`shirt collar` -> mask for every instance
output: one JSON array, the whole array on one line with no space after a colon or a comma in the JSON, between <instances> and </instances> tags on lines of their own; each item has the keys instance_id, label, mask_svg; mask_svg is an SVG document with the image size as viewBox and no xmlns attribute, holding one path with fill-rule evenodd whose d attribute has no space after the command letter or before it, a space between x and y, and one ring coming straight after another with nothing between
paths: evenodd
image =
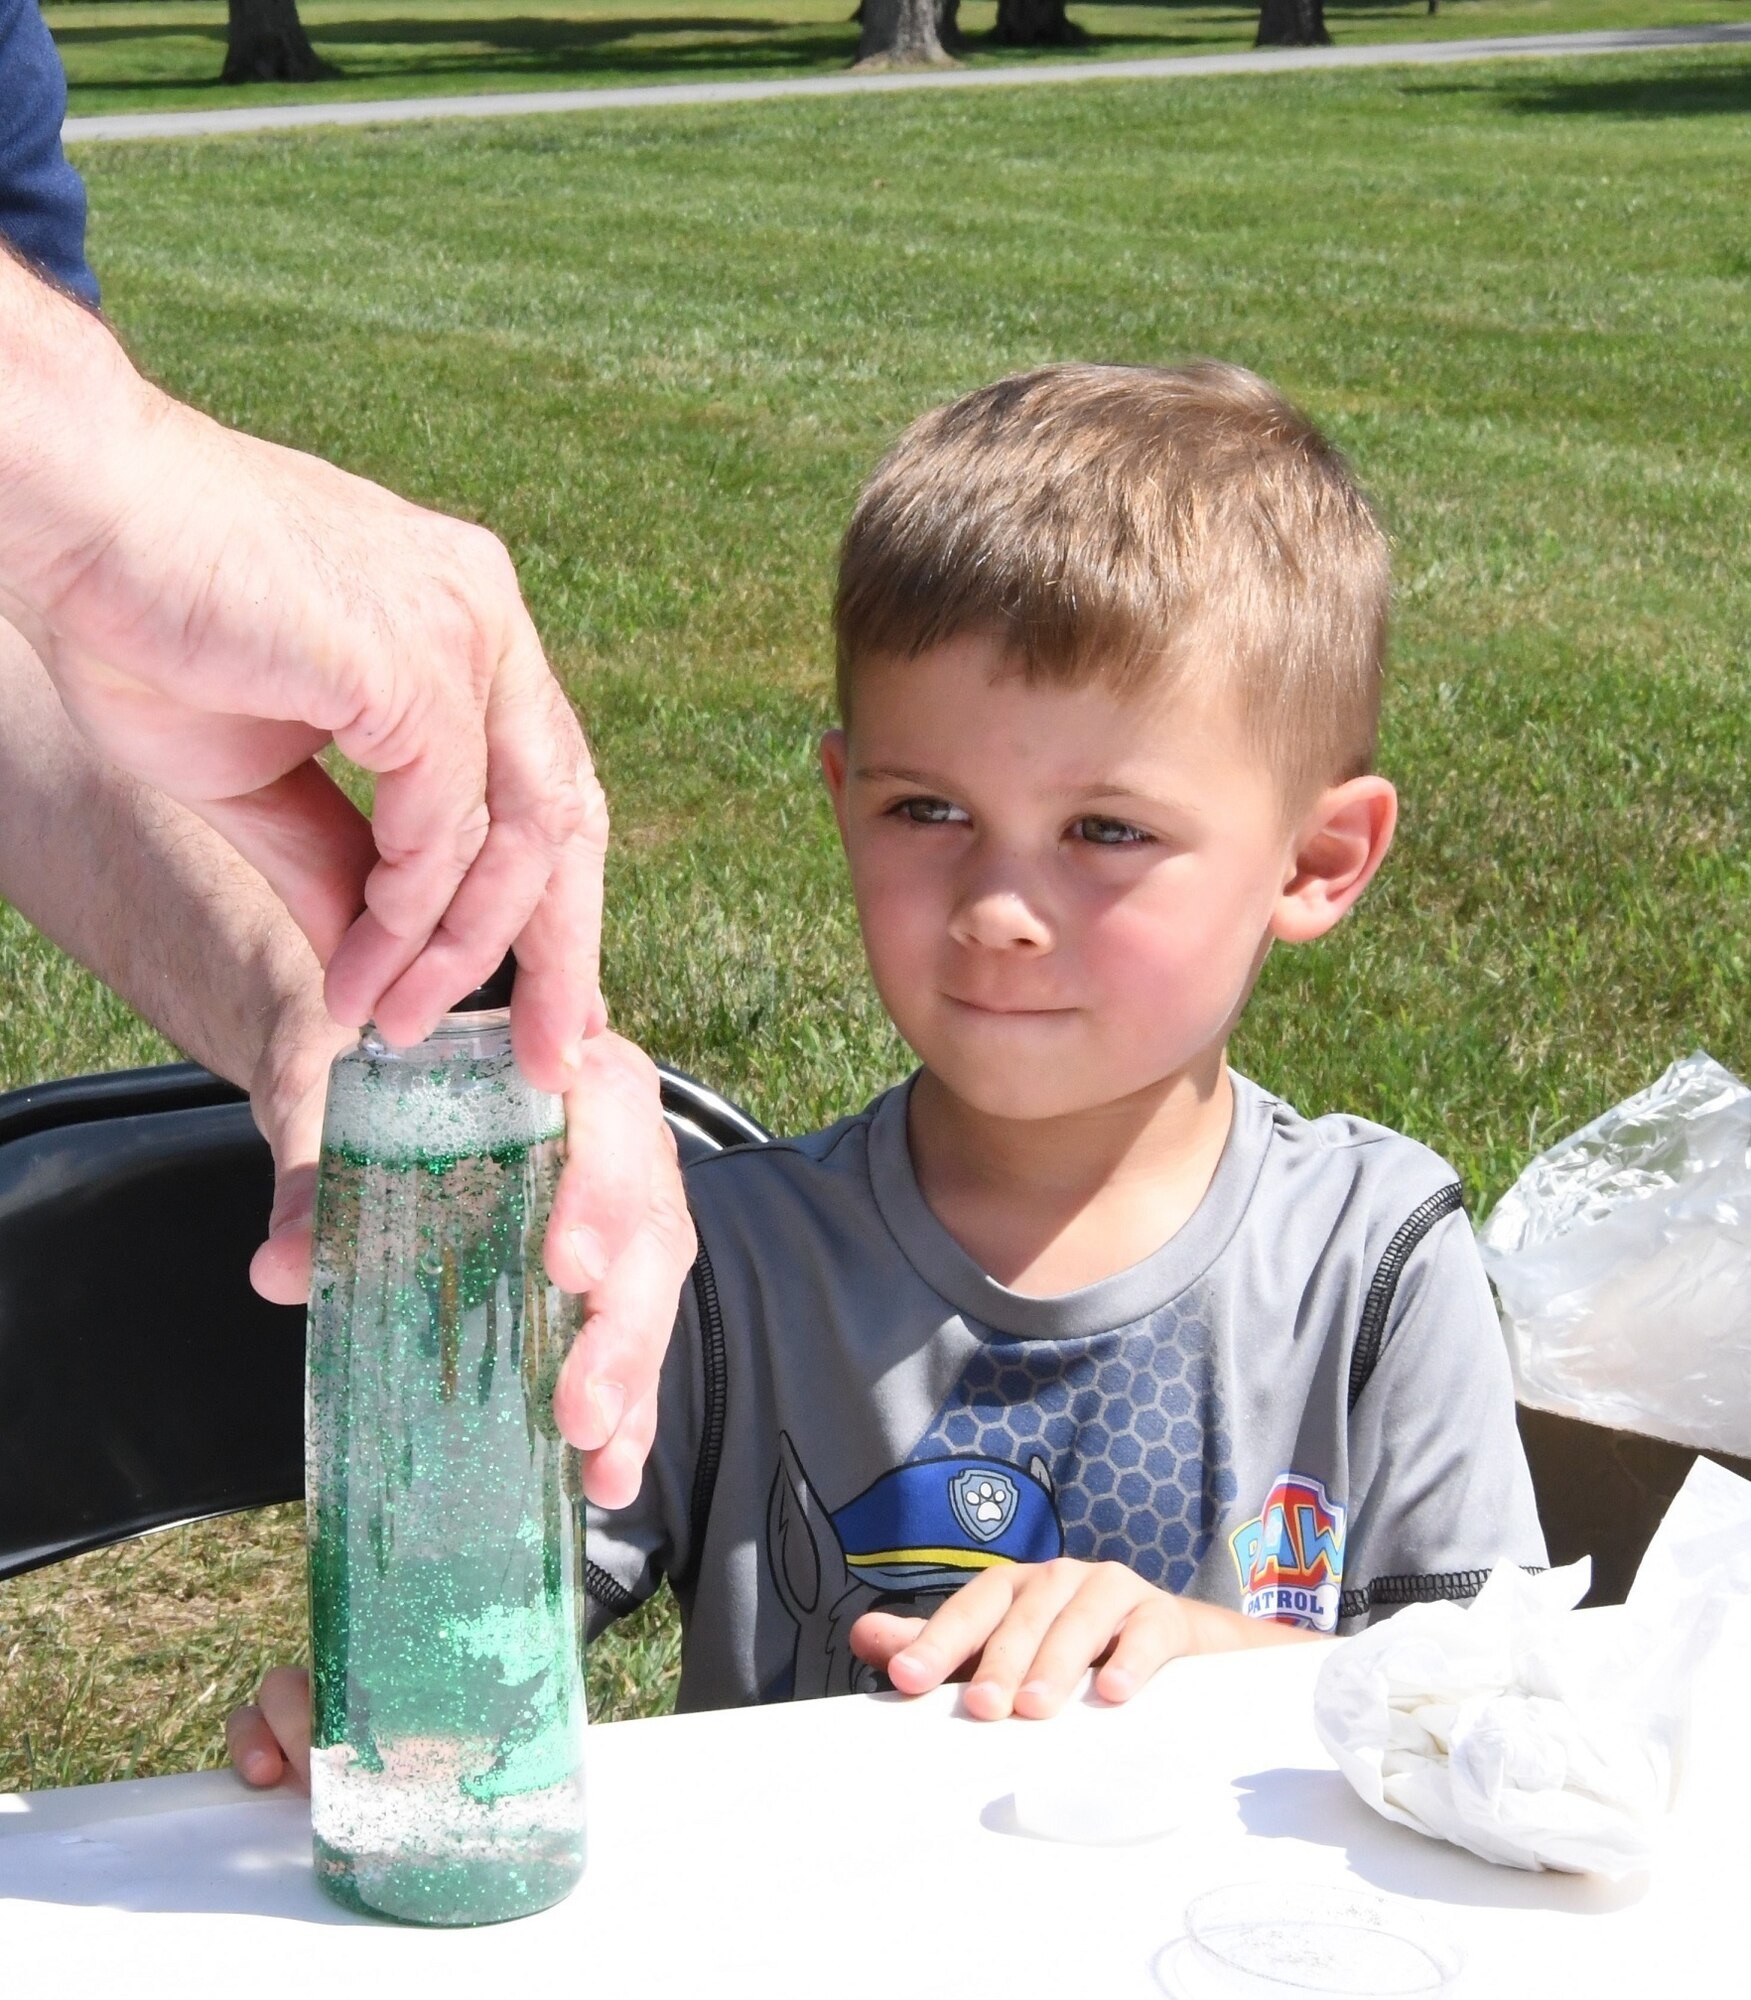
<instances>
[{"instance_id":1,"label":"shirt collar","mask_svg":"<svg viewBox=\"0 0 1751 2000\"><path fill-rule=\"evenodd\" d=\"M1178 1296L1207 1270L1230 1240L1249 1203L1263 1165L1272 1129L1271 1098L1232 1070L1234 1117L1217 1169L1197 1209L1176 1234L1143 1261L1074 1292L1044 1297L1009 1290L983 1271L934 1216L920 1191L907 1144L907 1109L913 1078L887 1092L874 1106L867 1146L872 1193L885 1223L921 1278L964 1314L997 1331L1024 1338L1075 1338L1135 1323Z\"/></svg>"}]
</instances>

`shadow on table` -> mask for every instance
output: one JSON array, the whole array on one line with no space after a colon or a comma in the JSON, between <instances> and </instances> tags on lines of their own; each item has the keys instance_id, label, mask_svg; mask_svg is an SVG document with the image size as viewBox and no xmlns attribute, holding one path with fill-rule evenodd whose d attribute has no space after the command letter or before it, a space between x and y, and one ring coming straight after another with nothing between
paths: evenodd
<instances>
[{"instance_id":1,"label":"shadow on table","mask_svg":"<svg viewBox=\"0 0 1751 2000\"><path fill-rule=\"evenodd\" d=\"M344 1912L318 1889L312 1872L308 1807L301 1798L251 1800L164 1815L34 1831L8 1828L0 1836L0 1908L9 1900L142 1912L255 1915L314 1924L356 1924L370 1921Z\"/></svg>"},{"instance_id":2,"label":"shadow on table","mask_svg":"<svg viewBox=\"0 0 1751 2000\"><path fill-rule=\"evenodd\" d=\"M1240 1818L1249 1833L1268 1838L1289 1838L1344 1850L1348 1866L1358 1876L1381 1890L1454 1905L1547 1909L1588 1915L1639 1903L1648 1888L1645 1874L1614 1884L1598 1877L1528 1872L1495 1865L1383 1819L1361 1802L1336 1770L1279 1768L1238 1777Z\"/></svg>"}]
</instances>

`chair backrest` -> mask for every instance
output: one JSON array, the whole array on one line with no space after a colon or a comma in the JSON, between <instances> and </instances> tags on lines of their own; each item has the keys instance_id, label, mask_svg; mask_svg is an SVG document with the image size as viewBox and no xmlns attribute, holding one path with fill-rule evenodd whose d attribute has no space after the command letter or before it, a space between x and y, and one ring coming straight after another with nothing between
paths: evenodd
<instances>
[{"instance_id":1,"label":"chair backrest","mask_svg":"<svg viewBox=\"0 0 1751 2000\"><path fill-rule=\"evenodd\" d=\"M204 1070L184 1065L56 1081L0 1096L0 1579L157 1528L302 1496L304 1313L261 1301L246 1276L271 1198L271 1161L240 1092ZM1654 1527L1695 1453L1524 1411L1520 1418L1554 1562L1594 1555L1594 1602L1620 1601ZM747 1113L690 1077L663 1069L663 1106L684 1161L770 1136Z\"/></svg>"},{"instance_id":2,"label":"chair backrest","mask_svg":"<svg viewBox=\"0 0 1751 2000\"><path fill-rule=\"evenodd\" d=\"M272 1164L240 1091L197 1067L184 1065L67 1080L0 1095L0 1579L163 1526L302 1497L304 1311L267 1304L251 1290L246 1272L271 1202ZM769 1136L737 1106L678 1071L663 1069L663 1106L684 1161Z\"/></svg>"}]
</instances>

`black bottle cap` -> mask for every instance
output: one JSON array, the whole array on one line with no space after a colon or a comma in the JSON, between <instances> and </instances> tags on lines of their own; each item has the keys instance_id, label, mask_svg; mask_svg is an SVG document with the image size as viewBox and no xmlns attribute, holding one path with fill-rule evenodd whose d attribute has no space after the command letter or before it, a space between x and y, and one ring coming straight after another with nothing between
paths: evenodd
<instances>
[{"instance_id":1,"label":"black bottle cap","mask_svg":"<svg viewBox=\"0 0 1751 2000\"><path fill-rule=\"evenodd\" d=\"M510 1005L516 973L516 961L513 953L508 952L497 970L484 982L452 1005L450 1013L473 1013L506 1008Z\"/></svg>"}]
</instances>

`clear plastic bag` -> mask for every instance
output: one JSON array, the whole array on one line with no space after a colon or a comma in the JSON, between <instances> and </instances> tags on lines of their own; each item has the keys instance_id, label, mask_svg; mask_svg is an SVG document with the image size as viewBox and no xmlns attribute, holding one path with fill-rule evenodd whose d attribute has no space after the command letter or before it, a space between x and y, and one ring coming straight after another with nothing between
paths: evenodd
<instances>
[{"instance_id":1,"label":"clear plastic bag","mask_svg":"<svg viewBox=\"0 0 1751 2000\"><path fill-rule=\"evenodd\" d=\"M1751 1451L1751 1088L1702 1051L1675 1062L1658 1081L1533 1160L1478 1231L1484 1262L1499 1295L1519 1400L1532 1407L1693 1447L1743 1456Z\"/></svg>"}]
</instances>

